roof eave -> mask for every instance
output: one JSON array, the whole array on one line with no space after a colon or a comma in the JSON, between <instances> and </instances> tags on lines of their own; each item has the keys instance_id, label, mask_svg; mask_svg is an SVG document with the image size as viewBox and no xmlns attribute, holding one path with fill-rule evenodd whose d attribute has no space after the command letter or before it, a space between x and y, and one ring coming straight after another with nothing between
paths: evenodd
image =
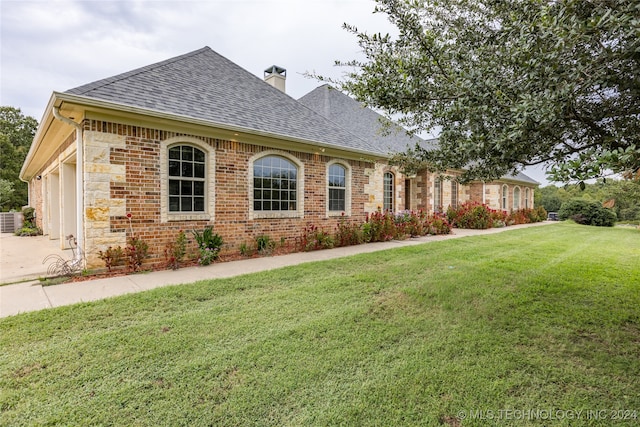
<instances>
[{"instance_id":1,"label":"roof eave","mask_svg":"<svg viewBox=\"0 0 640 427\"><path fill-rule=\"evenodd\" d=\"M195 125L216 128L232 132L240 132L262 137L281 139L293 142L316 146L320 148L327 148L344 151L369 157L370 158L388 158L389 156L385 154L330 144L321 141L306 139L284 134L279 134L251 128L243 127L231 124L196 118L188 116L146 108L138 107L111 101L107 101L95 98L66 93L54 92L55 98L61 102L65 102L83 105L95 108L100 108L148 116L164 120L172 120Z\"/></svg>"},{"instance_id":2,"label":"roof eave","mask_svg":"<svg viewBox=\"0 0 640 427\"><path fill-rule=\"evenodd\" d=\"M48 102L42 117L39 123L37 130L21 168L18 178L25 182L29 182L32 176L27 174L36 153L41 145L44 137L51 124L54 119L53 112L53 107L60 105L57 101L57 93L53 92Z\"/></svg>"}]
</instances>

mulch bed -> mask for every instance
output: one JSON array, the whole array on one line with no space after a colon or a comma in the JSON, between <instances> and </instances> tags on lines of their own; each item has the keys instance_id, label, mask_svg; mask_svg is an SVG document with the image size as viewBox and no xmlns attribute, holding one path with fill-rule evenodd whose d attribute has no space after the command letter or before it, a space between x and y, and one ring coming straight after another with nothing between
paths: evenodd
<instances>
[{"instance_id":1,"label":"mulch bed","mask_svg":"<svg viewBox=\"0 0 640 427\"><path fill-rule=\"evenodd\" d=\"M145 268L136 272L132 272L123 266L118 267L110 271L100 271L72 276L63 283L74 283L104 278L118 277L133 274L167 270L169 269L165 263L158 263L152 266L144 266ZM235 261L246 259L259 258L267 256L276 256L299 252L299 251L294 245L286 245L276 247L265 253L261 253L253 250L251 254L243 255L238 252L223 253L219 257L213 264ZM194 267L198 265L197 259L191 259L180 262L180 268L190 267Z\"/></svg>"}]
</instances>

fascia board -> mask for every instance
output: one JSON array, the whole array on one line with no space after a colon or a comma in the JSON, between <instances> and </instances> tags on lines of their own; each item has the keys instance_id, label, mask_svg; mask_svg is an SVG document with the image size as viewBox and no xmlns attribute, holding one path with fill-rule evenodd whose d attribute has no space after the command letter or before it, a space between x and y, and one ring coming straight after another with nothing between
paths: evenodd
<instances>
[{"instance_id":1,"label":"fascia board","mask_svg":"<svg viewBox=\"0 0 640 427\"><path fill-rule=\"evenodd\" d=\"M54 92L54 96L61 102L65 102L85 106L89 109L107 110L153 117L157 119L162 119L170 121L175 121L210 128L215 128L235 133L248 134L271 139L284 140L329 150L344 152L348 152L360 155L360 157L368 159L387 159L390 157L384 154L338 146L320 141L310 140L291 136L284 134L277 134L255 129L242 127L224 123L190 117L156 110L137 107L124 104L71 94Z\"/></svg>"}]
</instances>

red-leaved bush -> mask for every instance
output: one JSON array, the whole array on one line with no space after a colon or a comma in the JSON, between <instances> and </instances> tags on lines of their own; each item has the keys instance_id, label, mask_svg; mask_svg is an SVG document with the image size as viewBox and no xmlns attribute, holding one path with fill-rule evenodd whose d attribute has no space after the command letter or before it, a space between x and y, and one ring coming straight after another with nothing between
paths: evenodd
<instances>
[{"instance_id":1,"label":"red-leaved bush","mask_svg":"<svg viewBox=\"0 0 640 427\"><path fill-rule=\"evenodd\" d=\"M547 214L544 208L540 207L533 209L521 209L512 211L509 215L506 211L490 209L487 205L475 202L469 202L460 205L456 208L449 207L447 211L447 217L453 226L458 228L475 229L485 229L495 227L502 227L510 225L523 224L544 221Z\"/></svg>"}]
</instances>

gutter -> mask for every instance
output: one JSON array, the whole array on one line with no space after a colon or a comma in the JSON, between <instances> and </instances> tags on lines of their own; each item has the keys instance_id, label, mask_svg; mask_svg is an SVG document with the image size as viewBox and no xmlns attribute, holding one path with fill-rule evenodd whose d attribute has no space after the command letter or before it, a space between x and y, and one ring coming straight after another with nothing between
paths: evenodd
<instances>
[{"instance_id":1,"label":"gutter","mask_svg":"<svg viewBox=\"0 0 640 427\"><path fill-rule=\"evenodd\" d=\"M54 117L59 120L74 127L76 130L76 214L76 243L77 249L75 262L78 263L82 262L84 245L84 187L84 167L83 132L82 125L60 114L59 107L54 106L52 110Z\"/></svg>"},{"instance_id":2,"label":"gutter","mask_svg":"<svg viewBox=\"0 0 640 427\"><path fill-rule=\"evenodd\" d=\"M56 100L54 95L52 95L49 100L39 124L28 152L23 163L19 176L22 181L28 183L33 177L33 175L27 175L28 165L33 159L33 157L40 146L43 136L47 131L51 123L48 117L47 111L51 110Z\"/></svg>"},{"instance_id":3,"label":"gutter","mask_svg":"<svg viewBox=\"0 0 640 427\"><path fill-rule=\"evenodd\" d=\"M306 138L293 136L285 134L281 134L219 122L171 113L153 109L139 107L80 95L57 92L53 92L56 99L62 102L111 110L153 117L161 119L177 121L185 123L252 135L300 143L315 147L349 152L363 156L363 159L386 159L390 157L389 153L377 152L372 152L364 149L340 146Z\"/></svg>"}]
</instances>

